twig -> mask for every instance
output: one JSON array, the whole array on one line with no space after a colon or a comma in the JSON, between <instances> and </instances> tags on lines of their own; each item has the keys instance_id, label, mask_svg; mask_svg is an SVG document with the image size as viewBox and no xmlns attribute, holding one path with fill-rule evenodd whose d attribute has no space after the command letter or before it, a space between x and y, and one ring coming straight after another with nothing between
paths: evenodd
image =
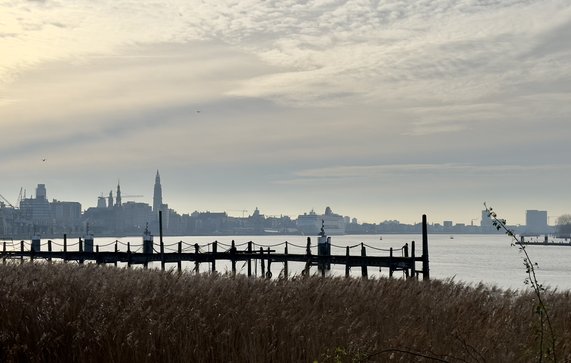
<instances>
[{"instance_id":1,"label":"twig","mask_svg":"<svg viewBox=\"0 0 571 363\"><path fill-rule=\"evenodd\" d=\"M536 275L535 266L538 266L537 263L533 263L524 245L516 237L513 231L507 227L505 219L499 219L491 207L488 207L486 203L483 203L488 214L497 230L502 230L516 242L511 244L513 245L518 244L519 250L525 254L524 263L528 277L525 282L529 283L533 290L538 302L536 311L540 316L540 347L539 362L542 363L544 354L543 350L544 316L548 327L551 340L551 358L554 363L558 362L555 349L555 336L552 325L551 320L542 296L544 289L543 285L539 283Z\"/></svg>"}]
</instances>

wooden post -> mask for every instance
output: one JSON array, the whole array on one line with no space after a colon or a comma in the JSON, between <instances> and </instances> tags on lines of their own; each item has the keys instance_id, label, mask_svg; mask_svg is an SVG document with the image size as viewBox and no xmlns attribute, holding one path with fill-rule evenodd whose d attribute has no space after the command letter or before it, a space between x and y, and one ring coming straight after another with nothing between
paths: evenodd
<instances>
[{"instance_id":1,"label":"wooden post","mask_svg":"<svg viewBox=\"0 0 571 363\"><path fill-rule=\"evenodd\" d=\"M96 264L99 265L101 264L101 261L99 257L99 245L96 245Z\"/></svg>"},{"instance_id":2,"label":"wooden post","mask_svg":"<svg viewBox=\"0 0 571 363\"><path fill-rule=\"evenodd\" d=\"M284 261L284 278L287 279L289 275L288 266L288 243L286 240L285 244L284 253L285 258Z\"/></svg>"},{"instance_id":3,"label":"wooden post","mask_svg":"<svg viewBox=\"0 0 571 363\"><path fill-rule=\"evenodd\" d=\"M392 278L393 276L394 267L393 266L393 249L391 246L390 251L389 269L389 277Z\"/></svg>"},{"instance_id":4,"label":"wooden post","mask_svg":"<svg viewBox=\"0 0 571 363\"><path fill-rule=\"evenodd\" d=\"M415 257L415 241L412 241L411 244L411 258L412 262L411 273L411 277L415 278L416 276Z\"/></svg>"},{"instance_id":5,"label":"wooden post","mask_svg":"<svg viewBox=\"0 0 571 363\"><path fill-rule=\"evenodd\" d=\"M212 261L212 272L216 272L216 266L217 248L217 241L214 241L212 245L212 255L211 253Z\"/></svg>"},{"instance_id":6,"label":"wooden post","mask_svg":"<svg viewBox=\"0 0 571 363\"><path fill-rule=\"evenodd\" d=\"M84 263L83 254L83 242L81 238L79 238L78 243L78 248L81 255L80 256L79 260L79 264L83 264Z\"/></svg>"},{"instance_id":7,"label":"wooden post","mask_svg":"<svg viewBox=\"0 0 571 363\"><path fill-rule=\"evenodd\" d=\"M408 243L405 243L404 248L404 257L408 259L409 255ZM409 270L408 268L404 268L405 275L408 279L410 277L409 274Z\"/></svg>"},{"instance_id":8,"label":"wooden post","mask_svg":"<svg viewBox=\"0 0 571 363\"><path fill-rule=\"evenodd\" d=\"M350 266L349 262L350 250L349 246L346 246L346 256L345 273L345 277L348 278L350 274Z\"/></svg>"},{"instance_id":9,"label":"wooden post","mask_svg":"<svg viewBox=\"0 0 571 363\"><path fill-rule=\"evenodd\" d=\"M195 246L195 253L194 251L195 257L194 255L195 263L195 269L196 274L199 274L199 265L200 263L198 259L199 251L199 247L198 243L195 243L194 248Z\"/></svg>"},{"instance_id":10,"label":"wooden post","mask_svg":"<svg viewBox=\"0 0 571 363\"><path fill-rule=\"evenodd\" d=\"M422 270L423 276L423 280L430 280L429 263L428 243L427 220L425 213L422 217L422 223L423 253L422 257L423 265Z\"/></svg>"},{"instance_id":11,"label":"wooden post","mask_svg":"<svg viewBox=\"0 0 571 363\"><path fill-rule=\"evenodd\" d=\"M64 260L64 263L67 263L67 236L68 235L64 234L63 243Z\"/></svg>"},{"instance_id":12,"label":"wooden post","mask_svg":"<svg viewBox=\"0 0 571 363\"><path fill-rule=\"evenodd\" d=\"M362 275L363 279L368 279L368 274L366 261L365 263L364 258L361 263ZM364 247L364 243L361 243L361 255L362 257L366 257L366 248Z\"/></svg>"},{"instance_id":13,"label":"wooden post","mask_svg":"<svg viewBox=\"0 0 571 363\"><path fill-rule=\"evenodd\" d=\"M251 263L252 249L253 242L249 240L248 245L248 254L249 256L247 262L247 273L248 277L251 277L252 275L252 267Z\"/></svg>"},{"instance_id":14,"label":"wooden post","mask_svg":"<svg viewBox=\"0 0 571 363\"><path fill-rule=\"evenodd\" d=\"M25 241L21 240L20 245L20 249L21 253L20 258L22 264L23 262L23 260L24 256L23 258L24 246L24 242Z\"/></svg>"},{"instance_id":15,"label":"wooden post","mask_svg":"<svg viewBox=\"0 0 571 363\"><path fill-rule=\"evenodd\" d=\"M52 241L50 240L48 240L48 252L51 254L52 250ZM52 261L51 255L50 258L49 256L48 258L48 262L51 263Z\"/></svg>"},{"instance_id":16,"label":"wooden post","mask_svg":"<svg viewBox=\"0 0 571 363\"><path fill-rule=\"evenodd\" d=\"M261 276L264 277L265 275L265 265L263 256L264 252L262 247L261 246L259 252L260 252L261 270Z\"/></svg>"},{"instance_id":17,"label":"wooden post","mask_svg":"<svg viewBox=\"0 0 571 363\"><path fill-rule=\"evenodd\" d=\"M231 263L232 275L235 276L236 276L236 258L235 260L236 252L235 242L233 239L231 243L230 253Z\"/></svg>"},{"instance_id":18,"label":"wooden post","mask_svg":"<svg viewBox=\"0 0 571 363\"><path fill-rule=\"evenodd\" d=\"M311 255L311 238L309 237L307 237L306 254L306 264L304 270L302 271L302 275L305 276L309 276L311 264L312 264Z\"/></svg>"},{"instance_id":19,"label":"wooden post","mask_svg":"<svg viewBox=\"0 0 571 363\"><path fill-rule=\"evenodd\" d=\"M182 250L182 241L179 241L178 246L178 251L179 255L177 263L177 269L180 274L182 271L182 256L181 258Z\"/></svg>"},{"instance_id":20,"label":"wooden post","mask_svg":"<svg viewBox=\"0 0 571 363\"><path fill-rule=\"evenodd\" d=\"M131 255L130 242L127 242L127 265L129 269L131 266Z\"/></svg>"},{"instance_id":21,"label":"wooden post","mask_svg":"<svg viewBox=\"0 0 571 363\"><path fill-rule=\"evenodd\" d=\"M159 240L160 244L161 264L161 270L164 271L165 269L164 252L163 233L163 232L162 211L160 209L158 213L159 223Z\"/></svg>"},{"instance_id":22,"label":"wooden post","mask_svg":"<svg viewBox=\"0 0 571 363\"><path fill-rule=\"evenodd\" d=\"M30 262L33 262L34 258L34 251L35 253L34 243L31 243L30 248Z\"/></svg>"},{"instance_id":23,"label":"wooden post","mask_svg":"<svg viewBox=\"0 0 571 363\"><path fill-rule=\"evenodd\" d=\"M161 238L160 245L161 263L161 270L164 271L165 269L164 249L164 244Z\"/></svg>"},{"instance_id":24,"label":"wooden post","mask_svg":"<svg viewBox=\"0 0 571 363\"><path fill-rule=\"evenodd\" d=\"M271 279L272 275L271 268L271 251L269 246L267 249L267 254L268 258L267 263L267 271L265 276L267 279Z\"/></svg>"},{"instance_id":25,"label":"wooden post","mask_svg":"<svg viewBox=\"0 0 571 363\"><path fill-rule=\"evenodd\" d=\"M4 241L3 244L3 264L7 263L6 262L6 251L7 253L6 246L6 241Z\"/></svg>"},{"instance_id":26,"label":"wooden post","mask_svg":"<svg viewBox=\"0 0 571 363\"><path fill-rule=\"evenodd\" d=\"M116 239L115 244L115 251L114 266L117 267L118 253L118 242Z\"/></svg>"}]
</instances>

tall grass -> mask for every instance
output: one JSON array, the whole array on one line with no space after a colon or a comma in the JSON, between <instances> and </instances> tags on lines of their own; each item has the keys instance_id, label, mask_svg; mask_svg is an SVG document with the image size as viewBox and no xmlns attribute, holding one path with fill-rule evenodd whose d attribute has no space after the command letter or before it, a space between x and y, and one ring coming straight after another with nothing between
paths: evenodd
<instances>
[{"instance_id":1,"label":"tall grass","mask_svg":"<svg viewBox=\"0 0 571 363\"><path fill-rule=\"evenodd\" d=\"M287 280L266 280L238 277L170 273L153 270L135 270L87 265L27 263L0 265L0 361L163 362L272 362L431 361L423 355L451 362L529 362L536 358L532 294L483 286L470 286L450 281L421 281L394 279L363 280L338 278L295 278ZM556 333L561 339L557 351L560 361L571 361L571 340L571 293L550 291L545 294Z\"/></svg>"}]
</instances>

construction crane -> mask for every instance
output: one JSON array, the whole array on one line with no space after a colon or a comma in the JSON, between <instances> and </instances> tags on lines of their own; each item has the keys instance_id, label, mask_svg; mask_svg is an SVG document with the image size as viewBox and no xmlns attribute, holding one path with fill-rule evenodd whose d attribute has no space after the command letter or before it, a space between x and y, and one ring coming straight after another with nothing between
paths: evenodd
<instances>
[{"instance_id":1,"label":"construction crane","mask_svg":"<svg viewBox=\"0 0 571 363\"><path fill-rule=\"evenodd\" d=\"M10 206L10 207L15 209L15 208L5 197L0 194L0 198L9 206Z\"/></svg>"},{"instance_id":2,"label":"construction crane","mask_svg":"<svg viewBox=\"0 0 571 363\"><path fill-rule=\"evenodd\" d=\"M228 211L233 211L242 212L242 218L246 217L245 216L245 212L246 213L249 211L244 209L242 210L230 210Z\"/></svg>"}]
</instances>

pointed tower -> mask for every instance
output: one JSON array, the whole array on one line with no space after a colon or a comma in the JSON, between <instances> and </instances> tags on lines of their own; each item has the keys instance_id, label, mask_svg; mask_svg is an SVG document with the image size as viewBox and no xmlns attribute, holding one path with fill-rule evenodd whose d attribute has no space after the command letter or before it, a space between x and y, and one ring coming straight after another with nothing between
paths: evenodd
<instances>
[{"instance_id":1,"label":"pointed tower","mask_svg":"<svg viewBox=\"0 0 571 363\"><path fill-rule=\"evenodd\" d=\"M116 203L115 205L119 207L122 205L121 195L120 184L118 180L118 182L116 196Z\"/></svg>"},{"instance_id":2,"label":"pointed tower","mask_svg":"<svg viewBox=\"0 0 571 363\"><path fill-rule=\"evenodd\" d=\"M114 204L113 203L113 198L112 191L109 192L107 207L108 205L108 208L112 208Z\"/></svg>"},{"instance_id":3,"label":"pointed tower","mask_svg":"<svg viewBox=\"0 0 571 363\"><path fill-rule=\"evenodd\" d=\"M162 208L162 187L161 187L159 171L157 170L154 187L153 202L153 211L154 213L158 213Z\"/></svg>"}]
</instances>

